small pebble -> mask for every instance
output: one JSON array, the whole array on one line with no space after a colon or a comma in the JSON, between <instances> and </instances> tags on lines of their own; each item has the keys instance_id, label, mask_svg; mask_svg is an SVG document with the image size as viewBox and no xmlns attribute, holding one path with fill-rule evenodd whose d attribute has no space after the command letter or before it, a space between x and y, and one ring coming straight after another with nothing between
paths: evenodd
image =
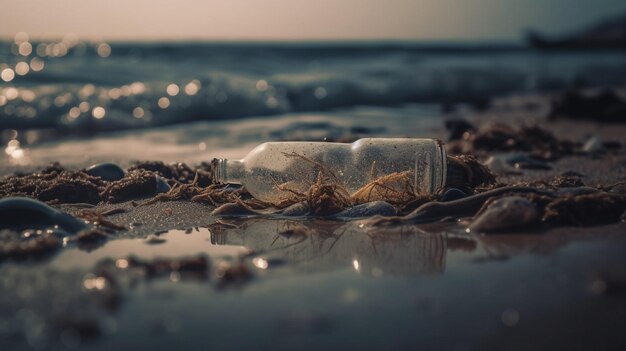
<instances>
[{"instance_id":1,"label":"small pebble","mask_svg":"<svg viewBox=\"0 0 626 351\"><path fill-rule=\"evenodd\" d=\"M108 162L103 163L99 163L91 166L86 169L85 172L90 175L99 177L106 181L115 181L119 180L123 178L125 174L124 170L116 164Z\"/></svg>"},{"instance_id":2,"label":"small pebble","mask_svg":"<svg viewBox=\"0 0 626 351\"><path fill-rule=\"evenodd\" d=\"M211 212L211 215L216 216L228 217L229 216L241 216L258 215L258 213L249 209L249 208L243 206L237 203L228 203L218 207Z\"/></svg>"},{"instance_id":3,"label":"small pebble","mask_svg":"<svg viewBox=\"0 0 626 351\"><path fill-rule=\"evenodd\" d=\"M584 145L582 149L585 152L592 153L602 151L604 147L602 139L598 136L593 136L587 140Z\"/></svg>"},{"instance_id":4,"label":"small pebble","mask_svg":"<svg viewBox=\"0 0 626 351\"><path fill-rule=\"evenodd\" d=\"M489 207L477 216L469 226L470 231L481 233L513 231L538 223L540 219L540 214L532 202L525 198L517 196L511 196L495 200Z\"/></svg>"},{"instance_id":5,"label":"small pebble","mask_svg":"<svg viewBox=\"0 0 626 351\"><path fill-rule=\"evenodd\" d=\"M485 162L485 166L489 167L492 172L499 173L506 173L517 172L521 169L548 170L552 169L550 164L527 155L514 153L515 154L501 154L490 156L488 160Z\"/></svg>"},{"instance_id":6,"label":"small pebble","mask_svg":"<svg viewBox=\"0 0 626 351\"><path fill-rule=\"evenodd\" d=\"M459 189L455 188L450 188L444 192L440 199L440 201L445 202L456 200L467 197L468 195L464 192Z\"/></svg>"},{"instance_id":7,"label":"small pebble","mask_svg":"<svg viewBox=\"0 0 626 351\"><path fill-rule=\"evenodd\" d=\"M395 216L397 212L395 207L388 203L383 201L374 201L355 206L342 211L336 214L335 217L340 218L356 218L369 217L377 215L384 216Z\"/></svg>"},{"instance_id":8,"label":"small pebble","mask_svg":"<svg viewBox=\"0 0 626 351\"><path fill-rule=\"evenodd\" d=\"M171 188L169 184L167 183L163 177L156 175L156 193L165 193L169 192Z\"/></svg>"}]
</instances>

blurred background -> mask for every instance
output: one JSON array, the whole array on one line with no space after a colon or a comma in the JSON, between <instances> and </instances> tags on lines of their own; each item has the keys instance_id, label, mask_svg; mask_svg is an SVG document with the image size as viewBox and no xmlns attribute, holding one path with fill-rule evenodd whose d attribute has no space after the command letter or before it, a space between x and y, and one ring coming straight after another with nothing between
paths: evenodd
<instances>
[{"instance_id":1,"label":"blurred background","mask_svg":"<svg viewBox=\"0 0 626 351\"><path fill-rule=\"evenodd\" d=\"M463 112L488 109L496 98L517 96L541 98L572 89L621 87L626 79L626 2L615 0L570 0L507 2L496 0L453 1L413 0L225 1L112 1L100 2L5 0L0 5L0 137L5 151L0 158L0 172L37 166L56 160L73 167L100 161L128 162L140 159L197 162L214 157L241 157L258 142L269 140L347 140L356 136L441 136L442 118Z\"/></svg>"}]
</instances>

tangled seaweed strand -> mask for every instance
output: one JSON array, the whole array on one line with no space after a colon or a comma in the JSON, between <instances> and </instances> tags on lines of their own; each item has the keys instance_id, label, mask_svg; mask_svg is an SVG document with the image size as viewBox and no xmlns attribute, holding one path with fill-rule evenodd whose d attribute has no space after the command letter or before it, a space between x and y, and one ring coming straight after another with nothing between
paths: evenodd
<instances>
[{"instance_id":1,"label":"tangled seaweed strand","mask_svg":"<svg viewBox=\"0 0 626 351\"><path fill-rule=\"evenodd\" d=\"M289 158L298 158L310 164L317 173L316 181L310 185L308 191L305 193L292 189L284 185L277 185L277 189L289 193L291 196L284 199L276 206L281 207L285 207L294 203L305 201L308 205L312 214L320 216L332 215L354 205L349 193L336 175L330 170L320 163L294 152L292 153L282 153Z\"/></svg>"},{"instance_id":2,"label":"tangled seaweed strand","mask_svg":"<svg viewBox=\"0 0 626 351\"><path fill-rule=\"evenodd\" d=\"M212 184L206 187L199 186L199 177L197 173L193 181L188 184L177 183L166 193L159 194L152 199L142 204L143 206L155 203L161 201L189 200L195 202L208 204L217 207L225 203L244 203L241 199L241 195L244 190L240 189L236 191L227 190L228 184ZM257 200L253 201L249 201L251 205L245 204L245 206L264 206Z\"/></svg>"},{"instance_id":3,"label":"tangled seaweed strand","mask_svg":"<svg viewBox=\"0 0 626 351\"><path fill-rule=\"evenodd\" d=\"M372 165L370 176L371 181L354 192L350 194L346 187L333 172L320 163L296 153L284 153L285 157L298 158L310 164L317 173L316 181L310 185L306 192L299 191L291 188L284 184L276 185L277 189L289 194L275 206L281 208L302 201L306 202L312 214L320 216L332 215L354 205L375 201L385 201L394 205L401 209L432 200L432 196L419 192L412 182L410 171L398 172L376 177L375 161Z\"/></svg>"}]
</instances>

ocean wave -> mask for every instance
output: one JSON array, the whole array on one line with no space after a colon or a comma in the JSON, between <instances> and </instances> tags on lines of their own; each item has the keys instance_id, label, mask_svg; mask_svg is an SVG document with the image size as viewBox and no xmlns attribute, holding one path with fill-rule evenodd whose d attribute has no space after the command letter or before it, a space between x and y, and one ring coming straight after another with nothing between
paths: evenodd
<instances>
[{"instance_id":1,"label":"ocean wave","mask_svg":"<svg viewBox=\"0 0 626 351\"><path fill-rule=\"evenodd\" d=\"M0 129L52 128L74 133L86 133L156 126L203 120L217 120L308 111L323 111L352 106L390 106L416 102L451 104L462 102L483 106L494 96L512 92L533 91L568 87L574 84L623 84L626 80L626 68L622 67L624 54L542 54L521 50L446 50L407 45L339 45L199 44L105 44L77 44L61 51L64 55L48 53L37 44L33 43L33 53L25 56L15 52L14 44L5 44L0 51L3 63L0 71L11 70L12 75L0 90ZM24 63L30 68L20 73L18 65L24 70Z\"/></svg>"}]
</instances>

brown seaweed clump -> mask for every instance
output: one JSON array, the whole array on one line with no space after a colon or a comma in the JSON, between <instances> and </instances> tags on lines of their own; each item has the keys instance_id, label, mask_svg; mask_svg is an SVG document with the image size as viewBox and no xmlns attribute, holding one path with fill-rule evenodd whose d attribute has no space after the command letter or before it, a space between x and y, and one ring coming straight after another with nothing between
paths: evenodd
<instances>
[{"instance_id":1,"label":"brown seaweed clump","mask_svg":"<svg viewBox=\"0 0 626 351\"><path fill-rule=\"evenodd\" d=\"M143 274L138 275L151 279L166 276L176 279L184 277L191 277L204 280L208 278L210 271L210 259L204 255L176 258L156 258L153 260L144 260L135 256L131 256L115 260L107 259L98 262L94 270L96 274L114 277L124 271L138 271Z\"/></svg>"},{"instance_id":2,"label":"brown seaweed clump","mask_svg":"<svg viewBox=\"0 0 626 351\"><path fill-rule=\"evenodd\" d=\"M486 156L491 152L508 152L515 151L526 152L536 158L546 160L555 160L568 155L572 155L579 151L580 145L572 142L558 139L550 132L535 125L525 125L518 128L515 128L505 124L494 124L487 128L476 131L466 131L460 140L453 141L447 144L447 149L450 154L467 154L479 156Z\"/></svg>"},{"instance_id":3,"label":"brown seaweed clump","mask_svg":"<svg viewBox=\"0 0 626 351\"><path fill-rule=\"evenodd\" d=\"M146 205L162 201L189 200L195 202L207 204L217 207L221 206L222 204L239 203L246 207L257 208L265 208L270 206L247 196L247 192L243 187L236 190L229 188L228 184L214 184L204 187L200 184L199 175L196 175L193 181L188 184L177 183L166 193L159 194L152 199L141 205ZM245 204L241 197L246 197Z\"/></svg>"},{"instance_id":4,"label":"brown seaweed clump","mask_svg":"<svg viewBox=\"0 0 626 351\"><path fill-rule=\"evenodd\" d=\"M194 183L202 187L207 187L213 183L211 168L210 164L204 162L198 167L194 169L188 165L180 162L168 164L166 164L160 161L138 161L127 170L130 172L140 170L149 171L153 172L169 180L184 184Z\"/></svg>"},{"instance_id":5,"label":"brown seaweed clump","mask_svg":"<svg viewBox=\"0 0 626 351\"><path fill-rule=\"evenodd\" d=\"M600 193L580 195L576 196L566 196L558 198L546 205L544 210L543 221L556 225L590 226L609 223L614 223L624 218L624 214L626 214L626 196L601 192Z\"/></svg>"},{"instance_id":6,"label":"brown seaweed clump","mask_svg":"<svg viewBox=\"0 0 626 351\"><path fill-rule=\"evenodd\" d=\"M456 156L448 156L447 163L447 173L445 185L445 189L450 187L462 189L469 192L478 187L488 187L496 183L496 177L489 168L483 165L473 155L460 155Z\"/></svg>"},{"instance_id":7,"label":"brown seaweed clump","mask_svg":"<svg viewBox=\"0 0 626 351\"><path fill-rule=\"evenodd\" d=\"M108 183L108 184L99 194L103 200L113 203L117 203L132 199L155 195L157 190L157 180L156 175L154 172L142 170L136 170L127 173L123 178L117 181Z\"/></svg>"},{"instance_id":8,"label":"brown seaweed clump","mask_svg":"<svg viewBox=\"0 0 626 351\"><path fill-rule=\"evenodd\" d=\"M100 201L99 193L105 182L98 177L91 176L81 171L70 171L66 170L57 163L55 163L41 171L29 174L11 176L0 180L0 197L19 196L34 198L47 203L84 203L95 204Z\"/></svg>"}]
</instances>

